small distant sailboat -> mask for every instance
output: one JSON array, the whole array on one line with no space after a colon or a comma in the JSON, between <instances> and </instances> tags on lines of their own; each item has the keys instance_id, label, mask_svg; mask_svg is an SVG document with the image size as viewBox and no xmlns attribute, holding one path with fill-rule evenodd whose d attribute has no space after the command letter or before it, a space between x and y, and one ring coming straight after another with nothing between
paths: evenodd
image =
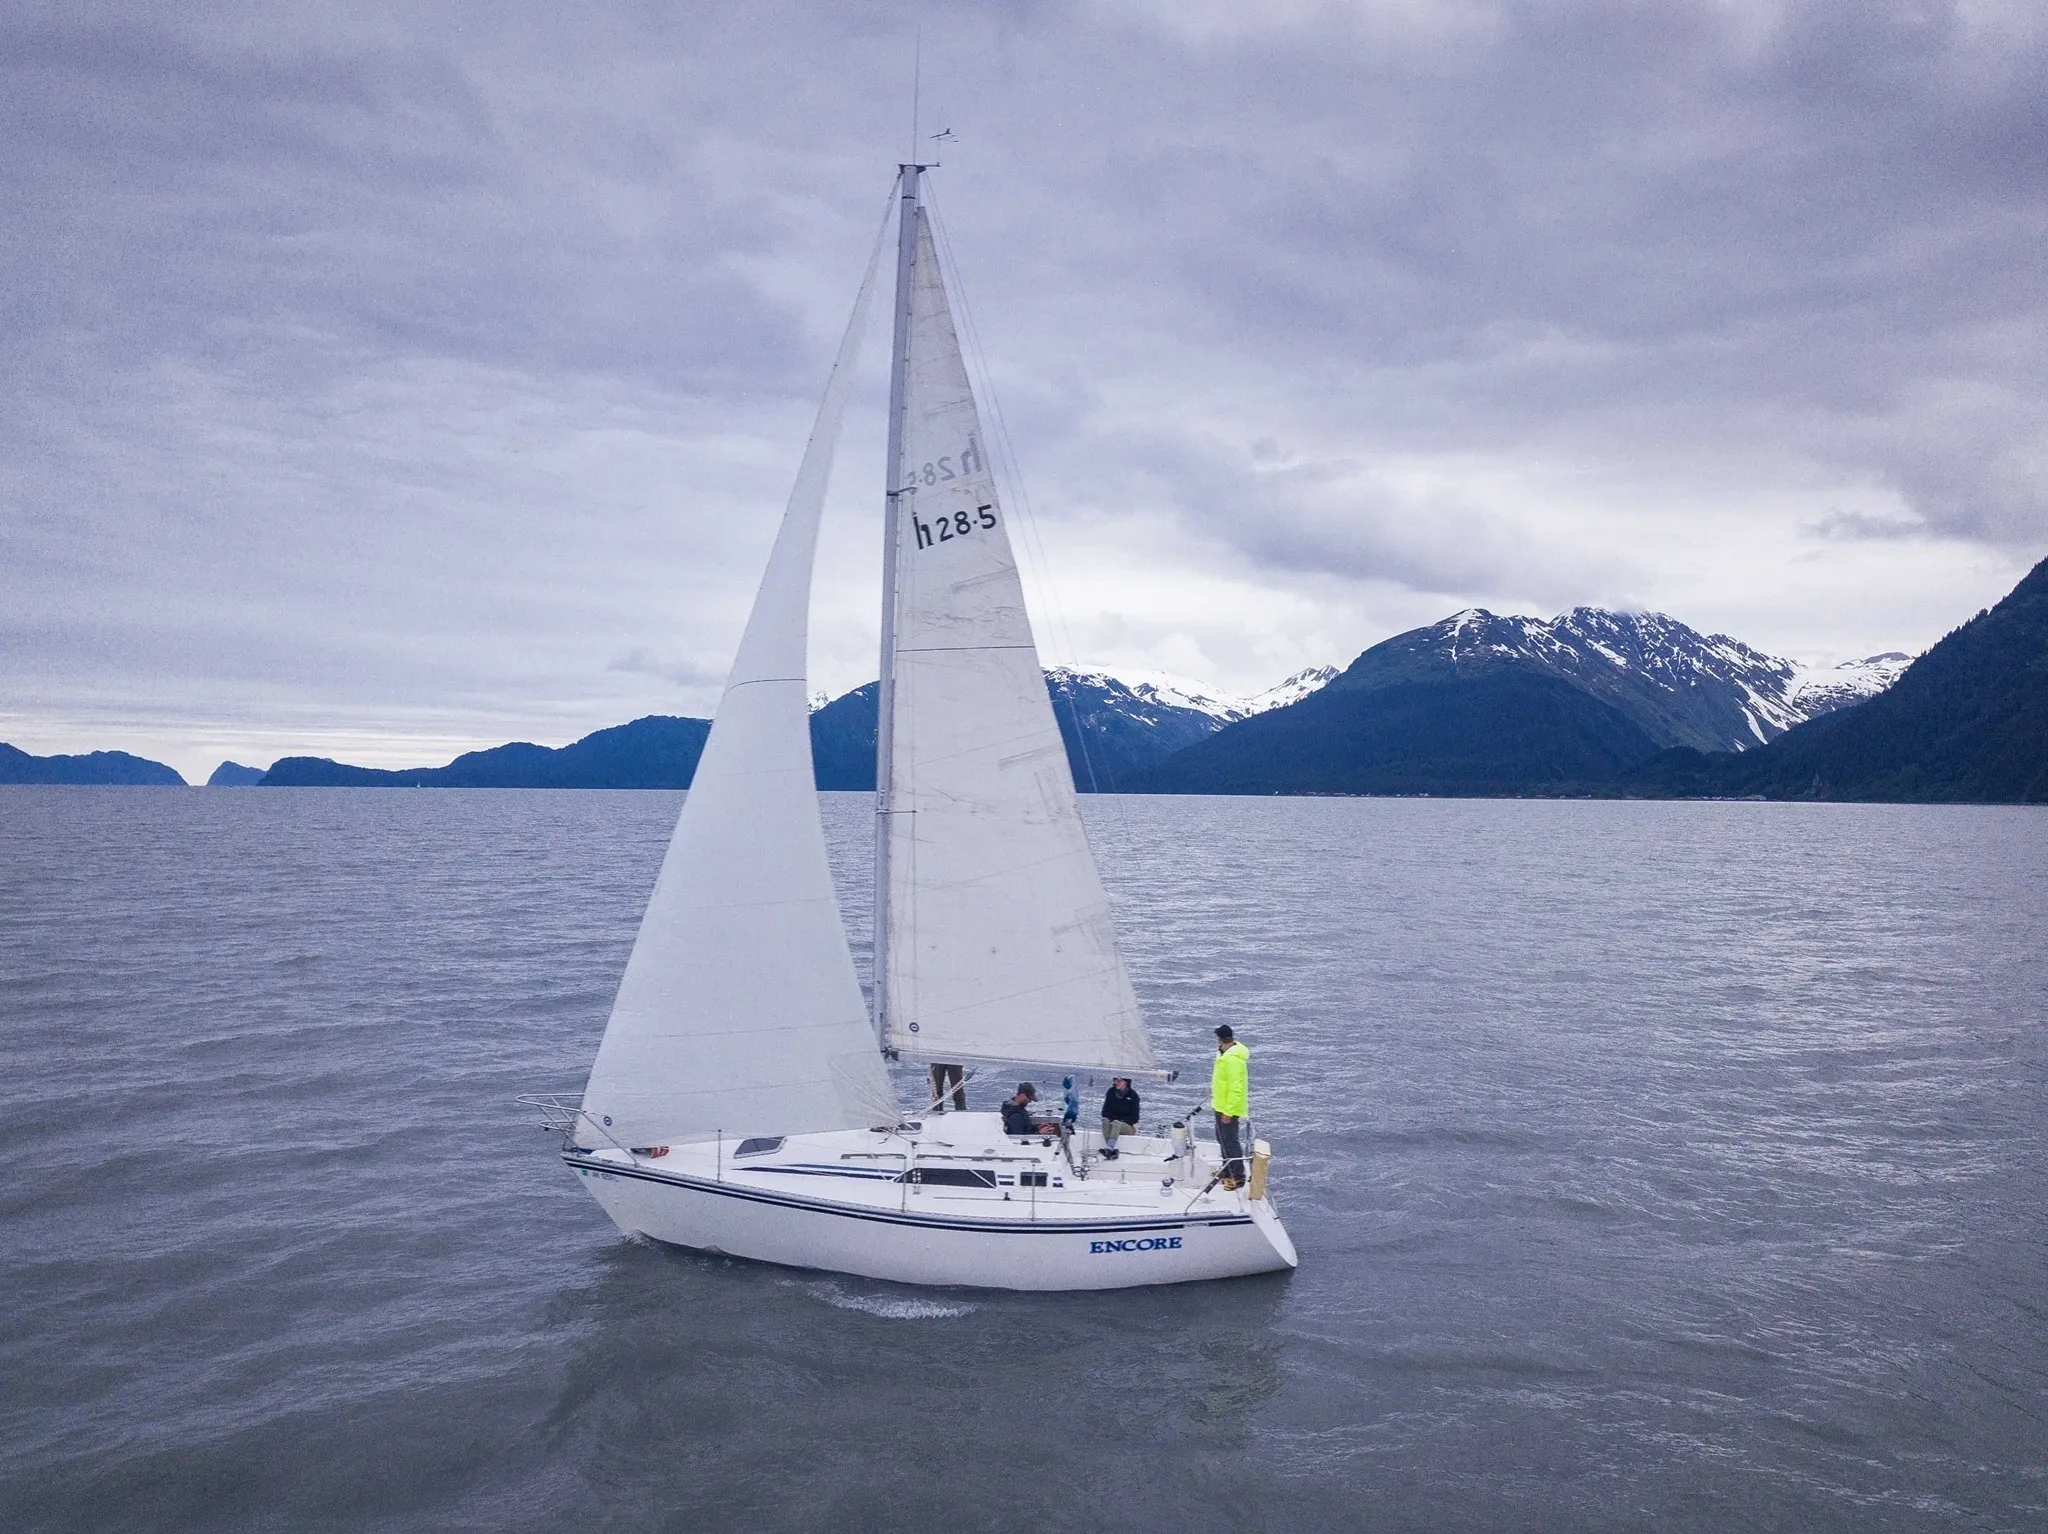
<instances>
[{"instance_id":1,"label":"small distant sailboat","mask_svg":"<svg viewBox=\"0 0 2048 1534\"><path fill-rule=\"evenodd\" d=\"M813 558L829 470L880 265L878 238L754 606L580 1103L528 1097L564 1136L563 1157L622 1231L700 1250L907 1283L1040 1290L1099 1289L1228 1277L1296 1266L1296 1253L1265 1190L1268 1148L1259 1141L1247 1186L1222 1187L1214 1149L1185 1130L1122 1138L1116 1159L1102 1158L1093 1134L1010 1136L996 1113L905 1113L888 1076L886 1058L1162 1078L1116 939L1047 692L920 188L922 165L900 167L883 581L873 1011L863 1001L829 872L810 755L805 658Z\"/></svg>"}]
</instances>

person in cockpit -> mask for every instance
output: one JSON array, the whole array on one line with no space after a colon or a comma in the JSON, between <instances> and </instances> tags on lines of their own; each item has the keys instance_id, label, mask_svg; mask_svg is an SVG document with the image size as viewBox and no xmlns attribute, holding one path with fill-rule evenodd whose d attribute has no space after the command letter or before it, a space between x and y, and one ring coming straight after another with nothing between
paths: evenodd
<instances>
[{"instance_id":1,"label":"person in cockpit","mask_svg":"<svg viewBox=\"0 0 2048 1534\"><path fill-rule=\"evenodd\" d=\"M1130 1078L1119 1076L1114 1079L1103 1100L1102 1113L1103 1159L1117 1159L1119 1152L1116 1142L1119 1136L1137 1134L1141 1110L1140 1099L1132 1086Z\"/></svg>"},{"instance_id":2,"label":"person in cockpit","mask_svg":"<svg viewBox=\"0 0 2048 1534\"><path fill-rule=\"evenodd\" d=\"M1001 1113L1005 1132L1014 1135L1050 1135L1059 1132L1058 1122L1039 1119L1031 1109L1036 1097L1035 1087L1031 1082L1020 1083L1014 1096L1002 1104Z\"/></svg>"}]
</instances>

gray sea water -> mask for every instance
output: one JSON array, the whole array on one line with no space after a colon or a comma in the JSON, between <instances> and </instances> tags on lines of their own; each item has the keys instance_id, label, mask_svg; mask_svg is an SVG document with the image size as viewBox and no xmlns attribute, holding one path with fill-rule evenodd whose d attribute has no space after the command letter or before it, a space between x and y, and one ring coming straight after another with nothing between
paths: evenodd
<instances>
[{"instance_id":1,"label":"gray sea water","mask_svg":"<svg viewBox=\"0 0 2048 1534\"><path fill-rule=\"evenodd\" d=\"M1255 1113L1276 1147L1275 1192L1304 1258L1296 1274L1166 1290L1060 1296L918 1291L694 1255L620 1239L513 1096L580 1087L677 806L667 794L0 789L0 1305L0 1526L10 1530L1304 1529L2035 1530L2048 1526L2047 812L2019 809L1361 800L1096 800L1089 805L1141 994L1167 1054L1199 1071L1214 1024L1230 1020L1252 1046ZM832 796L827 808L855 929L865 930L865 798Z\"/></svg>"}]
</instances>

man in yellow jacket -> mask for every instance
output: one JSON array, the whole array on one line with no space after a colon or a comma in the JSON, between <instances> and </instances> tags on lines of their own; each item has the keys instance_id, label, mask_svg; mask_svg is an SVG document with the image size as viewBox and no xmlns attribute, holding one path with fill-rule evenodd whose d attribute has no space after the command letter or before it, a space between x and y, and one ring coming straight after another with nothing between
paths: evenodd
<instances>
[{"instance_id":1,"label":"man in yellow jacket","mask_svg":"<svg viewBox=\"0 0 2048 1534\"><path fill-rule=\"evenodd\" d=\"M1246 1171L1241 1135L1243 1123L1248 1114L1248 1049L1236 1040L1229 1024L1215 1028L1218 1052L1212 1073L1212 1109L1214 1113L1219 1149L1223 1161L1222 1178L1224 1188L1234 1190L1243 1184Z\"/></svg>"}]
</instances>

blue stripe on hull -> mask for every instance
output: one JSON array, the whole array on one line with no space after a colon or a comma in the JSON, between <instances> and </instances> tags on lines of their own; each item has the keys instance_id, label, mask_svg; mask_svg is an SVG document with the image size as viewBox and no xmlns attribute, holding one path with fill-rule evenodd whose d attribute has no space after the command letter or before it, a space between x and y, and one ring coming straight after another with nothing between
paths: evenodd
<instances>
[{"instance_id":1,"label":"blue stripe on hull","mask_svg":"<svg viewBox=\"0 0 2048 1534\"><path fill-rule=\"evenodd\" d=\"M696 1192L881 1223L992 1234L1121 1234L1157 1230L1181 1230L1190 1226L1223 1227L1253 1224L1250 1215L1137 1217L1108 1220L962 1220L914 1213L861 1208L663 1172L583 1159L564 1153L563 1160L572 1167L612 1177L643 1180Z\"/></svg>"}]
</instances>

